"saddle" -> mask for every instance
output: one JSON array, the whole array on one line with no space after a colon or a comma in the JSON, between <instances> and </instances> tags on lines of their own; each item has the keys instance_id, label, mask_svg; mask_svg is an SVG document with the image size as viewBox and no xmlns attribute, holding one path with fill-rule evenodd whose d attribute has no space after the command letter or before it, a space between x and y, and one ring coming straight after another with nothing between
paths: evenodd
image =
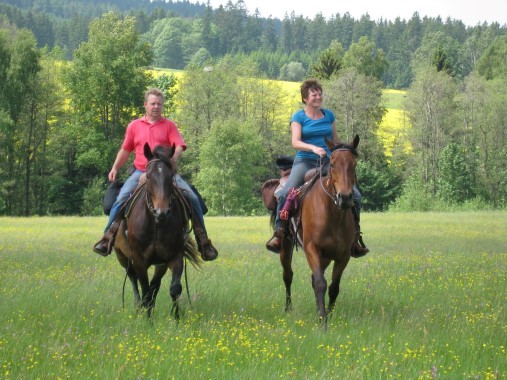
<instances>
[{"instance_id":1,"label":"saddle","mask_svg":"<svg viewBox=\"0 0 507 380\"><path fill-rule=\"evenodd\" d=\"M275 211L277 206L277 202L279 195L280 191L286 182L289 176L292 169L294 157L281 155L282 156L277 156L276 163L276 167L278 168L280 175L280 179L270 179L264 182L261 188L261 192L263 203L267 209L271 211Z\"/></svg>"},{"instance_id":2,"label":"saddle","mask_svg":"<svg viewBox=\"0 0 507 380\"><path fill-rule=\"evenodd\" d=\"M109 241L108 246L108 253L111 253L115 241L116 235L122 221L123 220L127 221L133 206L143 198L146 196L146 184L145 173L140 177L138 185L134 191L120 209L113 222L106 233L106 235ZM181 205L184 212L184 224L187 225L187 233L191 232L189 227L188 229L188 224L192 217L192 209L190 205L187 201L181 189L174 185L175 193L175 200Z\"/></svg>"},{"instance_id":3,"label":"saddle","mask_svg":"<svg viewBox=\"0 0 507 380\"><path fill-rule=\"evenodd\" d=\"M301 219L302 205L305 198L320 177L321 173L320 169L310 169L305 175L305 183L298 188L294 188L290 190L285 203L280 213L280 218L288 223L286 233L288 233L292 241L295 242L296 246L302 246L302 240L298 233L298 232L301 227Z\"/></svg>"}]
</instances>

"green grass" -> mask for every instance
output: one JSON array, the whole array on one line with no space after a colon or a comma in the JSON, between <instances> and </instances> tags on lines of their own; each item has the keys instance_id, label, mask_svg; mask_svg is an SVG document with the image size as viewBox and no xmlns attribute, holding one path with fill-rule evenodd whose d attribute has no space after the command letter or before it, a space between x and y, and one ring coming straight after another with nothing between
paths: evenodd
<instances>
[{"instance_id":1,"label":"green grass","mask_svg":"<svg viewBox=\"0 0 507 380\"><path fill-rule=\"evenodd\" d=\"M263 248L270 234L267 217L243 218L206 218L210 235L220 252L218 260L204 265L200 271L188 268L191 305L185 292L182 297L183 319L178 325L169 314L168 275L164 279L152 323L135 313L131 288L126 286L126 306L122 308L123 271L113 256L104 258L92 253L91 247L105 224L105 218L0 218L0 359L2 379L70 378L177 379L187 378L232 379L318 378L355 379L501 379L507 376L506 334L507 212L473 212L467 213L364 213L362 222L365 238L372 252L364 258L352 260L345 271L335 313L325 331L318 326L309 270L302 252L294 252L293 312L284 313L284 289L278 257Z\"/></svg>"}]
</instances>

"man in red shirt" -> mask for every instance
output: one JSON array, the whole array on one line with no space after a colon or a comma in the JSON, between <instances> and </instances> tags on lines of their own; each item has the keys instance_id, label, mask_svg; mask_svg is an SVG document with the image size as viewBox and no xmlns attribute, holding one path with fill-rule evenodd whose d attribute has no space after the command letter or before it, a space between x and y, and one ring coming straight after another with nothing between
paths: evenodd
<instances>
[{"instance_id":1,"label":"man in red shirt","mask_svg":"<svg viewBox=\"0 0 507 380\"><path fill-rule=\"evenodd\" d=\"M139 179L146 169L147 160L144 154L144 146L147 142L152 150L157 145L176 145L173 160L177 161L181 155L186 149L186 145L175 123L162 116L163 105L164 101L163 94L159 89L153 88L146 92L144 105L146 112L144 116L131 122L127 128L124 141L118 153L108 177L109 181L114 182L120 169L125 165L132 151L135 155L134 164L136 171L127 179L110 211L109 221L106 226L103 238L96 243L93 249L96 253L106 256L110 254L113 239L119 223L114 223L119 211L138 185ZM207 236L202 209L198 197L180 175L176 173L175 180L177 186L182 189L193 209L193 228L200 253L204 260L210 261L216 259L218 253Z\"/></svg>"}]
</instances>

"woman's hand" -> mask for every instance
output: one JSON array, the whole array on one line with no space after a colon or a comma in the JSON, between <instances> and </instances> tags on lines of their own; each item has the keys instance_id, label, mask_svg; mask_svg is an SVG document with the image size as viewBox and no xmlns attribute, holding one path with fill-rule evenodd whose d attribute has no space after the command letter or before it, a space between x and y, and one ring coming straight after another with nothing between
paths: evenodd
<instances>
[{"instance_id":1,"label":"woman's hand","mask_svg":"<svg viewBox=\"0 0 507 380\"><path fill-rule=\"evenodd\" d=\"M312 152L316 154L321 157L323 157L327 155L326 150L320 147L314 146L312 146Z\"/></svg>"}]
</instances>

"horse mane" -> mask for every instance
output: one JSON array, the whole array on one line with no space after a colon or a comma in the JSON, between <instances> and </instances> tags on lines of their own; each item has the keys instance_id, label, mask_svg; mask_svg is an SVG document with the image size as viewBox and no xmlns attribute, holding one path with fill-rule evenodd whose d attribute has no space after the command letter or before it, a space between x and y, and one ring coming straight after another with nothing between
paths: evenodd
<instances>
[{"instance_id":1,"label":"horse mane","mask_svg":"<svg viewBox=\"0 0 507 380\"><path fill-rule=\"evenodd\" d=\"M346 143L341 143L335 146L331 149L331 153L332 153L337 150L347 150L351 152L355 157L358 157L359 154L357 150L353 145Z\"/></svg>"}]
</instances>

